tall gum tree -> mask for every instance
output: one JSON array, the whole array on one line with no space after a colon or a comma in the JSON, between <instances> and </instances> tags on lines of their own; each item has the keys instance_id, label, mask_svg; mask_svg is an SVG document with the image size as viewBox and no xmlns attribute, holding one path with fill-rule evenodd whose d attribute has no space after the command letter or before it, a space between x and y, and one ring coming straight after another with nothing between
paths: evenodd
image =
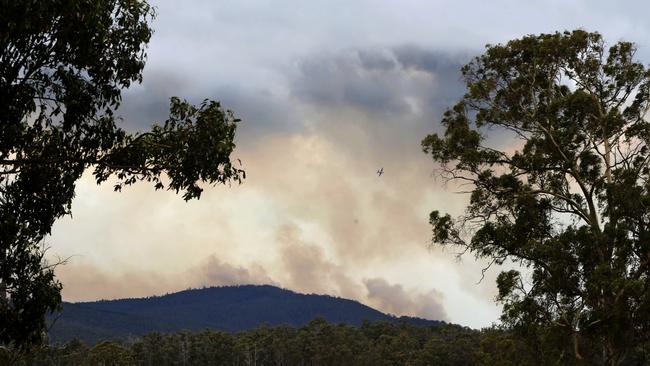
<instances>
[{"instance_id":1,"label":"tall gum tree","mask_svg":"<svg viewBox=\"0 0 650 366\"><path fill-rule=\"evenodd\" d=\"M149 25L155 14L146 0L0 0L0 151L0 346L20 349L42 340L46 313L59 307L61 285L54 276L52 267L43 261L42 239L50 233L54 221L69 213L77 182L85 171L91 171L99 184L111 179L116 190L139 181L151 182L157 189L169 189L183 194L184 200L199 198L202 191L199 182L211 184L240 182L245 173L231 161L237 120L230 111L224 110L218 102L207 100L197 106L175 97L171 98L169 119L147 131L130 133L119 127L119 119L114 114L120 103L122 90L141 80L146 57L145 49L153 32Z\"/></svg>"},{"instance_id":2,"label":"tall gum tree","mask_svg":"<svg viewBox=\"0 0 650 366\"><path fill-rule=\"evenodd\" d=\"M512 261L527 267L526 271L513 270L501 272L497 279L498 299L503 305L502 322L538 345L537 351L549 360L566 363L616 365L633 361L649 338L650 314L649 272L650 260L650 125L647 112L650 100L650 71L634 59L636 48L631 42L619 42L608 48L600 34L577 30L570 32L527 36L504 44L487 46L485 52L461 69L468 93L441 118L445 134L431 134L422 141L423 150L440 164L441 173L448 179L468 183L471 187L470 201L464 215L456 218L435 211L430 214L434 243L458 247L494 264ZM520 148L511 153L489 145L487 133L510 135ZM550 351L539 344L551 344L556 351Z\"/></svg>"}]
</instances>

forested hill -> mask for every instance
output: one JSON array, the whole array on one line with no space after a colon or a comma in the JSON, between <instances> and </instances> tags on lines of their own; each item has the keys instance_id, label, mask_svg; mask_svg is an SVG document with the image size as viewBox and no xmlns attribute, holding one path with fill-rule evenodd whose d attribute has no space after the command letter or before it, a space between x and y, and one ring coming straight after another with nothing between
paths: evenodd
<instances>
[{"instance_id":1,"label":"forested hill","mask_svg":"<svg viewBox=\"0 0 650 366\"><path fill-rule=\"evenodd\" d=\"M364 320L375 321L379 320L402 321L419 325L436 325L438 321L407 317L398 318L381 312L356 301L323 295L301 294L272 286L243 285L245 286L216 287L187 290L162 296L136 299L126 299L78 303L63 303L63 310L54 323L49 332L51 342L64 342L76 338L92 344L100 340L113 339L125 339L146 334L150 332L175 332L183 330L199 330L210 329L234 332L253 329L263 324L271 326L280 325L303 326L316 317L321 317L332 323L341 323L351 325L360 325Z\"/></svg>"}]
</instances>

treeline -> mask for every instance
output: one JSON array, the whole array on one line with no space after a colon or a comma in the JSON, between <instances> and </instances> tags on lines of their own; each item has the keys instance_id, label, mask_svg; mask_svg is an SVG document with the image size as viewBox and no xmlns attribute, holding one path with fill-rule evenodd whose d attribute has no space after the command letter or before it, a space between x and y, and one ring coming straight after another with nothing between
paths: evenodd
<instances>
[{"instance_id":1,"label":"treeline","mask_svg":"<svg viewBox=\"0 0 650 366\"><path fill-rule=\"evenodd\" d=\"M22 366L87 366L132 365L145 366L190 365L194 366L209 365L255 366L268 365L502 365L528 365L545 364L547 360L536 350L530 348L516 337L497 329L476 330L451 324L442 324L424 327L405 323L367 322L359 327L329 323L322 319L316 319L301 328L284 326L272 327L261 327L254 330L232 334L218 331L182 332L168 334L154 333L125 342L103 341L91 347L77 340L61 345L49 345L14 360L10 364ZM547 357L562 360L559 350L553 350Z\"/></svg>"}]
</instances>

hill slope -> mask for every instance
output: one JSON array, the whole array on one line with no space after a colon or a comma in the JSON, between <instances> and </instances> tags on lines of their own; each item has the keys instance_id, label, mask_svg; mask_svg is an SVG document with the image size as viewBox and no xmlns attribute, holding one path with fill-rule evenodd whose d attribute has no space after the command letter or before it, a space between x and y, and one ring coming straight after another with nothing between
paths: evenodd
<instances>
[{"instance_id":1,"label":"hill slope","mask_svg":"<svg viewBox=\"0 0 650 366\"><path fill-rule=\"evenodd\" d=\"M217 287L188 290L157 297L76 303L63 303L63 310L50 330L50 338L52 342L64 342L76 337L90 344L103 339L126 339L152 332L174 332L182 330L196 331L208 328L230 332L234 332L252 329L263 324L301 326L320 316L329 322L359 325L365 320L405 321L422 325L435 325L437 321L406 317L397 318L374 309L355 301L323 295L301 294L271 286L244 285L244 286Z\"/></svg>"}]
</instances>

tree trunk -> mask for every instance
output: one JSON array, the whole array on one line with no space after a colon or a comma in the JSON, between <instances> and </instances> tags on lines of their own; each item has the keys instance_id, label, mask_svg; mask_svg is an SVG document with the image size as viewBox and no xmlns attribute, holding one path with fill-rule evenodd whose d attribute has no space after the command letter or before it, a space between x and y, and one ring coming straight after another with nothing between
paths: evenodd
<instances>
[{"instance_id":1,"label":"tree trunk","mask_svg":"<svg viewBox=\"0 0 650 366\"><path fill-rule=\"evenodd\" d=\"M7 291L7 286L5 280L0 273L0 308L4 308L9 306L9 301ZM3 247L0 251L0 270L6 266L6 262L7 252Z\"/></svg>"},{"instance_id":2,"label":"tree trunk","mask_svg":"<svg viewBox=\"0 0 650 366\"><path fill-rule=\"evenodd\" d=\"M613 344L611 340L607 339L605 342L604 349L603 349L605 365L610 366L616 366L621 364L621 350L616 348Z\"/></svg>"},{"instance_id":3,"label":"tree trunk","mask_svg":"<svg viewBox=\"0 0 650 366\"><path fill-rule=\"evenodd\" d=\"M579 350L579 343L578 332L574 330L572 337L573 346L575 358L576 358L576 364L583 364L584 359L583 358Z\"/></svg>"}]
</instances>

